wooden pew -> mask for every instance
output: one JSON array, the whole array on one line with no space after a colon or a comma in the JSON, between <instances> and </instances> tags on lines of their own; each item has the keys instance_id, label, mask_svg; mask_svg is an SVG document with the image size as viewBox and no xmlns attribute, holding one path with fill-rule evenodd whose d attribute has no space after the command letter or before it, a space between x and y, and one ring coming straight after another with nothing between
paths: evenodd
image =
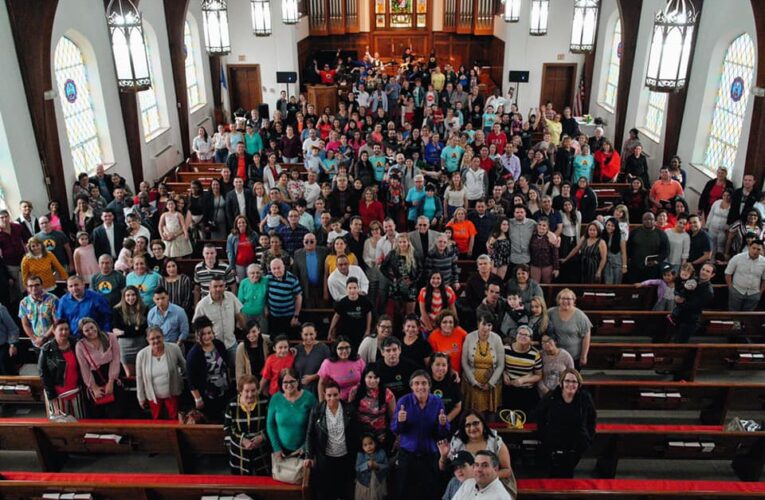
<instances>
[{"instance_id":1,"label":"wooden pew","mask_svg":"<svg viewBox=\"0 0 765 500\"><path fill-rule=\"evenodd\" d=\"M742 481L759 481L765 461L765 432L725 432L721 426L598 424L595 439L586 456L597 458L596 472L599 478L616 478L619 459L668 460L723 460L730 461L735 472ZM533 423L522 430L503 428L497 429L515 461L533 465L545 465L539 454L540 448Z\"/></svg>"},{"instance_id":2,"label":"wooden pew","mask_svg":"<svg viewBox=\"0 0 765 500\"><path fill-rule=\"evenodd\" d=\"M50 422L46 419L0 419L0 449L19 451L35 450L41 469L46 472L54 472L60 470L66 459L66 455L71 453L90 454L108 454L155 453L175 456L179 474L193 474L196 455L223 455L227 453L224 443L223 427L219 425L183 425L173 421L158 422L146 420L83 420L79 422L62 424ZM102 434L115 434L123 437L121 444L86 442L84 437L86 433Z\"/></svg>"},{"instance_id":3,"label":"wooden pew","mask_svg":"<svg viewBox=\"0 0 765 500\"><path fill-rule=\"evenodd\" d=\"M211 182L213 178L217 178L220 176L215 172L210 172L212 171L204 172L177 171L175 175L177 182L182 182L187 184L194 180L199 180L204 183L207 182Z\"/></svg>"},{"instance_id":4,"label":"wooden pew","mask_svg":"<svg viewBox=\"0 0 765 500\"><path fill-rule=\"evenodd\" d=\"M592 336L637 337L650 336L654 342L666 342L670 335L676 331L676 327L672 327L666 320L667 312L657 311L633 310L584 310L593 325ZM765 338L765 330L762 326L765 322L765 312L760 311L750 312L738 312L705 310L702 315L701 327L695 336L706 336L723 337L733 340L743 338L745 342L754 342Z\"/></svg>"},{"instance_id":5,"label":"wooden pew","mask_svg":"<svg viewBox=\"0 0 765 500\"><path fill-rule=\"evenodd\" d=\"M225 167L225 163L219 163L197 162L189 161L185 166L189 171L198 172L220 172L221 169Z\"/></svg>"},{"instance_id":6,"label":"wooden pew","mask_svg":"<svg viewBox=\"0 0 765 500\"><path fill-rule=\"evenodd\" d=\"M619 370L656 370L672 372L677 379L693 381L699 373L725 372L736 370L765 370L765 344L654 344L624 343L603 343L593 342L590 347L586 371Z\"/></svg>"},{"instance_id":7,"label":"wooden pew","mask_svg":"<svg viewBox=\"0 0 765 500\"><path fill-rule=\"evenodd\" d=\"M717 499L765 497L765 484L748 482L722 481L692 481L636 479L625 480L617 479L518 479L518 486L523 500L530 499L534 500L545 499L588 500L595 498L605 498L609 500L634 500L680 498L712 498Z\"/></svg>"},{"instance_id":8,"label":"wooden pew","mask_svg":"<svg viewBox=\"0 0 765 500\"><path fill-rule=\"evenodd\" d=\"M42 383L39 377L35 376L0 376L0 387L6 387L0 391L0 404L38 404L44 402L43 389ZM16 389L11 389L11 387L16 387Z\"/></svg>"},{"instance_id":9,"label":"wooden pew","mask_svg":"<svg viewBox=\"0 0 765 500\"><path fill-rule=\"evenodd\" d=\"M723 424L729 412L735 412L736 416L746 416L740 412L762 412L765 408L765 384L733 382L638 381L599 381L587 380L584 387L592 394L596 407L600 410L629 410L650 418L661 412L689 411L698 412L698 420L707 425L718 425Z\"/></svg>"},{"instance_id":10,"label":"wooden pew","mask_svg":"<svg viewBox=\"0 0 765 500\"><path fill-rule=\"evenodd\" d=\"M571 289L577 296L577 306L581 309L606 309L611 308L625 310L650 310L657 301L656 287L651 286L638 288L633 285L577 284L541 284L546 302L550 308L556 304L556 295L565 288ZM708 309L717 310L723 310L727 309L728 286L724 285L713 285L715 299Z\"/></svg>"},{"instance_id":11,"label":"wooden pew","mask_svg":"<svg viewBox=\"0 0 765 500\"><path fill-rule=\"evenodd\" d=\"M100 474L8 472L1 472L0 477L0 494L6 499L20 499L38 498L46 493L79 493L90 494L97 498L107 498L115 500L177 500L198 500L205 496L217 497L221 496L232 497L242 492L254 498L270 500L311 500L311 494L307 485L292 485L276 481L269 477L255 476L202 475L194 476L182 476L171 474Z\"/></svg>"}]
</instances>

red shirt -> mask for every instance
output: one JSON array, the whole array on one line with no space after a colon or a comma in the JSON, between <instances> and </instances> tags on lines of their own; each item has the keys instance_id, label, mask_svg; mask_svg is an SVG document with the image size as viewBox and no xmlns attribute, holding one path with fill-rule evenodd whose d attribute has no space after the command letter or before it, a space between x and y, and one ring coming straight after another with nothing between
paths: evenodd
<instances>
[{"instance_id":1,"label":"red shirt","mask_svg":"<svg viewBox=\"0 0 765 500\"><path fill-rule=\"evenodd\" d=\"M239 235L239 243L237 248L236 265L241 266L247 266L255 261L255 254L253 246L247 234L241 233Z\"/></svg>"},{"instance_id":2,"label":"red shirt","mask_svg":"<svg viewBox=\"0 0 765 500\"><path fill-rule=\"evenodd\" d=\"M261 372L262 377L270 381L269 388L269 395L273 395L279 391L279 374L283 369L293 367L295 356L291 353L284 357L279 357L275 354L269 355Z\"/></svg>"},{"instance_id":3,"label":"red shirt","mask_svg":"<svg viewBox=\"0 0 765 500\"><path fill-rule=\"evenodd\" d=\"M375 200L369 205L363 200L359 203L359 207L358 211L363 223L363 227L365 231L369 229L369 224L374 220L381 222L384 220L385 216L382 203L376 200Z\"/></svg>"},{"instance_id":4,"label":"red shirt","mask_svg":"<svg viewBox=\"0 0 765 500\"><path fill-rule=\"evenodd\" d=\"M481 158L480 161L480 168L481 168L487 173L491 173L494 167L494 161L489 157L485 157L487 158Z\"/></svg>"},{"instance_id":5,"label":"red shirt","mask_svg":"<svg viewBox=\"0 0 765 500\"><path fill-rule=\"evenodd\" d=\"M505 133L501 131L497 134L492 131L488 136L488 143L496 145L498 154L504 153L505 147L507 143L507 137Z\"/></svg>"},{"instance_id":6,"label":"red shirt","mask_svg":"<svg viewBox=\"0 0 765 500\"><path fill-rule=\"evenodd\" d=\"M71 348L66 351L62 352L62 354L66 362L66 368L65 368L63 385L59 386L55 386L56 393L61 394L74 389L78 386L79 380L79 372L75 353L73 348Z\"/></svg>"},{"instance_id":7,"label":"red shirt","mask_svg":"<svg viewBox=\"0 0 765 500\"><path fill-rule=\"evenodd\" d=\"M335 70L323 71L325 70L320 70L319 73L323 84L332 85L334 82L334 80L336 72Z\"/></svg>"},{"instance_id":8,"label":"red shirt","mask_svg":"<svg viewBox=\"0 0 765 500\"><path fill-rule=\"evenodd\" d=\"M246 179L246 173L245 156L243 155L238 157L237 168L236 177L238 177L242 179Z\"/></svg>"}]
</instances>

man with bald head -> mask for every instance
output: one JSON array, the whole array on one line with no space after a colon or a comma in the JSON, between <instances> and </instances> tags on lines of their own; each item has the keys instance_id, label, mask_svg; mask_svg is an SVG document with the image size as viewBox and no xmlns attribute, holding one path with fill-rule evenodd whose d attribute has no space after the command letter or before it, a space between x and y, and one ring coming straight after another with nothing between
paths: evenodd
<instances>
[{"instance_id":1,"label":"man with bald head","mask_svg":"<svg viewBox=\"0 0 765 500\"><path fill-rule=\"evenodd\" d=\"M275 337L280 334L287 334L292 339L297 339L296 328L299 324L299 316L302 305L302 289L298 279L290 272L286 270L284 262L277 257L270 262L271 275L266 292L266 314L269 324L269 333Z\"/></svg>"}]
</instances>

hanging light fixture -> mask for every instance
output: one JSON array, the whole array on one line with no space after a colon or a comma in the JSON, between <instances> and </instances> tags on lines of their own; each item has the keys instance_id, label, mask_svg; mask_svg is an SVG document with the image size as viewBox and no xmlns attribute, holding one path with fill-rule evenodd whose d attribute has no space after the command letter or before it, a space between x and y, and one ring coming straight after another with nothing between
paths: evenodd
<instances>
[{"instance_id":1,"label":"hanging light fixture","mask_svg":"<svg viewBox=\"0 0 765 500\"><path fill-rule=\"evenodd\" d=\"M519 22L520 16L521 0L504 0L504 21L510 23Z\"/></svg>"},{"instance_id":2,"label":"hanging light fixture","mask_svg":"<svg viewBox=\"0 0 765 500\"><path fill-rule=\"evenodd\" d=\"M668 0L665 8L656 15L645 83L650 90L661 92L667 92L681 89L685 87L695 23L697 15L691 0Z\"/></svg>"},{"instance_id":3,"label":"hanging light fixture","mask_svg":"<svg viewBox=\"0 0 765 500\"><path fill-rule=\"evenodd\" d=\"M251 7L253 32L257 36L268 36L272 33L271 24L270 0L251 0Z\"/></svg>"},{"instance_id":4,"label":"hanging light fixture","mask_svg":"<svg viewBox=\"0 0 765 500\"><path fill-rule=\"evenodd\" d=\"M106 10L106 17L109 30L119 89L124 92L136 92L145 90L151 87L148 58L144 39L141 15L131 0L110 0Z\"/></svg>"},{"instance_id":5,"label":"hanging light fixture","mask_svg":"<svg viewBox=\"0 0 765 500\"><path fill-rule=\"evenodd\" d=\"M298 23L299 17L298 0L282 0L282 19L284 24L290 25Z\"/></svg>"},{"instance_id":6,"label":"hanging light fixture","mask_svg":"<svg viewBox=\"0 0 765 500\"><path fill-rule=\"evenodd\" d=\"M549 7L549 0L532 0L531 5L531 10L530 29L529 34L533 36L543 36L547 34Z\"/></svg>"},{"instance_id":7,"label":"hanging light fixture","mask_svg":"<svg viewBox=\"0 0 765 500\"><path fill-rule=\"evenodd\" d=\"M570 51L574 53L583 53L590 52L594 49L596 36L599 10L599 0L575 0L573 24L570 45Z\"/></svg>"},{"instance_id":8,"label":"hanging light fixture","mask_svg":"<svg viewBox=\"0 0 765 500\"><path fill-rule=\"evenodd\" d=\"M227 6L226 0L202 0L202 9L205 37L207 51L209 55L226 55L230 53L230 45Z\"/></svg>"}]
</instances>

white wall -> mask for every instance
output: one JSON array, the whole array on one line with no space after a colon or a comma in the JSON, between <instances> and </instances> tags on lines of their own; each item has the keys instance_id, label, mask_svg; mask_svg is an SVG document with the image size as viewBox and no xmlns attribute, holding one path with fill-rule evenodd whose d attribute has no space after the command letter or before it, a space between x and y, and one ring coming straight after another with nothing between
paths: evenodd
<instances>
[{"instance_id":1,"label":"white wall","mask_svg":"<svg viewBox=\"0 0 765 500\"><path fill-rule=\"evenodd\" d=\"M539 106L541 101L542 73L544 63L578 63L576 82L579 82L585 56L569 53L569 47L574 0L557 0L551 4L547 36L539 37L529 35L530 17L530 2L522 2L520 21L516 23L505 23L504 36L496 35L505 41L505 49L503 79L510 70L529 71L529 83L520 85L518 102L520 111L526 116L530 108ZM503 80L502 89L508 89L508 83Z\"/></svg>"},{"instance_id":2,"label":"white wall","mask_svg":"<svg viewBox=\"0 0 765 500\"><path fill-rule=\"evenodd\" d=\"M655 13L664 7L666 3L664 0L644 0L641 15L631 83L630 84L629 98L623 135L626 140L628 136L628 130L636 126L639 128L645 112L649 91L645 86L645 76L647 71L648 57L652 36ZM649 177L652 179L658 176L658 169L663 161L663 147L666 125L666 118L658 141L649 137L644 133L640 136L644 151L649 157ZM615 147L621 148L621 144Z\"/></svg>"},{"instance_id":3,"label":"white wall","mask_svg":"<svg viewBox=\"0 0 765 500\"><path fill-rule=\"evenodd\" d=\"M220 85L220 79L217 75L214 79L210 73L209 57L206 52L201 2L196 0L189 0L187 12L194 22L190 23L192 27L196 26L198 45L200 50L197 56L197 67L201 67L198 76L198 81L203 82L205 96L203 100L204 104L190 111L189 122L189 135L186 140L191 141L197 134L198 126L206 126L208 133L216 131L212 119L212 110L214 109L212 85ZM230 33L233 33L232 23L233 21L231 3L238 5L245 4L249 10L250 1L229 2ZM153 0L160 4L159 0Z\"/></svg>"},{"instance_id":4,"label":"white wall","mask_svg":"<svg viewBox=\"0 0 765 500\"><path fill-rule=\"evenodd\" d=\"M152 48L152 83L163 118L163 129L146 140L141 119L139 119L141 142L141 151L144 179L151 182L159 178L183 160L182 147L176 96L171 65L166 21L163 4L156 1L145 1L140 4L145 26L150 28L145 30L148 35L146 42ZM154 41L148 39L153 34Z\"/></svg>"},{"instance_id":5,"label":"white wall","mask_svg":"<svg viewBox=\"0 0 765 500\"><path fill-rule=\"evenodd\" d=\"M105 18L101 14L104 10L103 0L70 0L59 4L54 22L51 43L51 55L55 54L56 47L62 36L69 36L81 49L88 72L90 89L95 111L103 159L105 163L116 163L114 169L127 179L129 185L134 185L116 82L116 77ZM63 93L56 83L53 56L50 62L54 86L56 91L55 106L57 123L61 148L64 177L63 181L70 187L75 180L75 173L71 155L68 150L68 141L61 103Z\"/></svg>"},{"instance_id":6,"label":"white wall","mask_svg":"<svg viewBox=\"0 0 765 500\"><path fill-rule=\"evenodd\" d=\"M755 52L757 35L750 0L727 0L725 9L712 9L710 4L702 10L692 70L689 80L687 100L677 155L681 157L689 178L688 183L687 196L693 200L692 206L696 206L696 200L704 184L712 176L692 165L693 161L701 164L707 144L707 138L719 84L718 76L723 64L726 49L733 40L744 33L748 33L755 44ZM754 98L750 93L748 101L745 121L731 178L735 185L740 186L744 171ZM756 69L751 86L755 85Z\"/></svg>"},{"instance_id":7,"label":"white wall","mask_svg":"<svg viewBox=\"0 0 765 500\"><path fill-rule=\"evenodd\" d=\"M14 218L18 216L18 204L21 199L27 199L33 202L36 216L45 214L48 198L40 160L18 62L7 10L5 2L0 2L0 66L3 70L3 90L0 94L0 185L4 192L6 202Z\"/></svg>"},{"instance_id":8,"label":"white wall","mask_svg":"<svg viewBox=\"0 0 765 500\"><path fill-rule=\"evenodd\" d=\"M617 0L602 0L599 20L597 44L593 74L592 87L590 95L589 114L594 117L602 117L607 124L604 128L607 137L613 138L616 124L616 116L614 112L601 105L600 101L603 94L610 61L611 48L613 41L613 26L620 15Z\"/></svg>"},{"instance_id":9,"label":"white wall","mask_svg":"<svg viewBox=\"0 0 765 500\"><path fill-rule=\"evenodd\" d=\"M285 84L276 84L276 71L299 71L297 44L306 28L301 28L299 35L297 26L285 25L282 21L280 0L270 2L272 34L266 37L256 37L252 31L250 1L241 1L229 2L229 22L231 41L231 53L223 59L224 64L259 64L260 68L263 102L269 105L272 114L280 91L286 88ZM230 103L226 94L224 102L229 112L239 104ZM297 85L290 85L289 94L294 96L298 90ZM308 23L304 18L301 23ZM224 94L228 93L224 88Z\"/></svg>"}]
</instances>

